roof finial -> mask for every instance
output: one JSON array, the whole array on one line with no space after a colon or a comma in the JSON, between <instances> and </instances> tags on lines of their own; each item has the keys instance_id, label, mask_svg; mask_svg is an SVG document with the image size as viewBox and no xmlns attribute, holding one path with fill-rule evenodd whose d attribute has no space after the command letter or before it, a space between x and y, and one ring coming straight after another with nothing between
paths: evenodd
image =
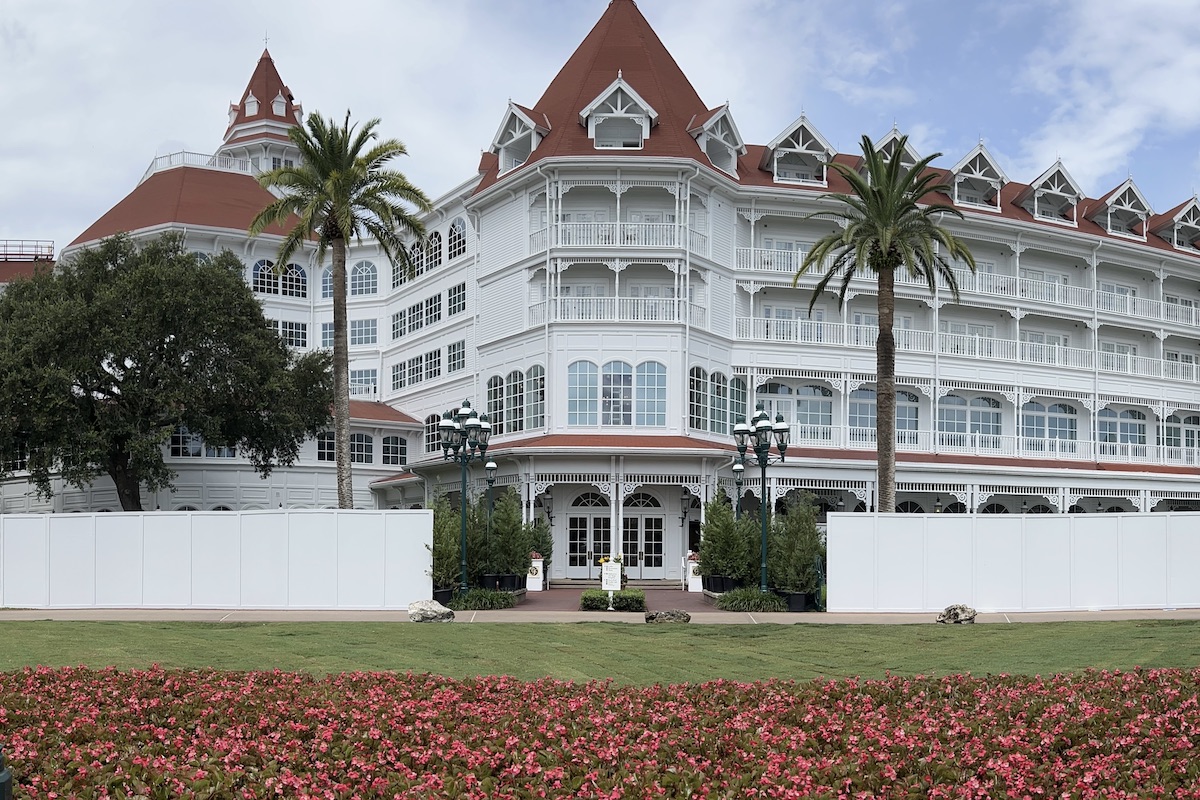
<instances>
[{"instance_id":1,"label":"roof finial","mask_svg":"<svg viewBox=\"0 0 1200 800\"><path fill-rule=\"evenodd\" d=\"M622 78L622 70L620 69L618 69L618 80L621 80Z\"/></svg>"},{"instance_id":2,"label":"roof finial","mask_svg":"<svg viewBox=\"0 0 1200 800\"><path fill-rule=\"evenodd\" d=\"M268 32L265 28L264 33L264 48L266 49L269 41Z\"/></svg>"}]
</instances>

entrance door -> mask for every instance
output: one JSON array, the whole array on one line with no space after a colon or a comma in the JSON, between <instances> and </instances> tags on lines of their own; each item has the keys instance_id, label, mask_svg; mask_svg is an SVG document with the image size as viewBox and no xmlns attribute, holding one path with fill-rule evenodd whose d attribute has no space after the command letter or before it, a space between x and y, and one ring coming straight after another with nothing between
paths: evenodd
<instances>
[{"instance_id":1,"label":"entrance door","mask_svg":"<svg viewBox=\"0 0 1200 800\"><path fill-rule=\"evenodd\" d=\"M665 561L665 528L661 505L654 496L644 493L638 493L630 496L625 502L622 526L622 559L628 578L659 580L666 578Z\"/></svg>"},{"instance_id":2,"label":"entrance door","mask_svg":"<svg viewBox=\"0 0 1200 800\"><path fill-rule=\"evenodd\" d=\"M598 560L609 552L611 525L608 497L591 491L582 495L572 504L568 518L566 550L566 578L594 579L599 577Z\"/></svg>"}]
</instances>

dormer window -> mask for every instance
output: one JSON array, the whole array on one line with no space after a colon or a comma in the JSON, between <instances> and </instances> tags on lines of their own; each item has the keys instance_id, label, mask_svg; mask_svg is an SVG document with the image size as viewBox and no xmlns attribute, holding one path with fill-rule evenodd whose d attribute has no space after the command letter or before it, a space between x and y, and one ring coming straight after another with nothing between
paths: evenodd
<instances>
[{"instance_id":1,"label":"dormer window","mask_svg":"<svg viewBox=\"0 0 1200 800\"><path fill-rule=\"evenodd\" d=\"M894 126L887 136L876 145L876 152L880 154L885 162L889 162L897 153L897 149L900 145L901 139L905 140L903 149L900 153L901 165L906 168L911 169L921 158L899 129Z\"/></svg>"},{"instance_id":2,"label":"dormer window","mask_svg":"<svg viewBox=\"0 0 1200 800\"><path fill-rule=\"evenodd\" d=\"M1090 218L1112 234L1134 238L1145 242L1145 233L1144 224L1152 212L1148 204L1130 178L1102 199L1096 206Z\"/></svg>"},{"instance_id":3,"label":"dormer window","mask_svg":"<svg viewBox=\"0 0 1200 800\"><path fill-rule=\"evenodd\" d=\"M516 169L526 163L540 142L542 137L549 132L548 123L545 127L535 122L533 117L545 118L528 109L525 109L510 102L508 111L493 141L492 149L498 156L500 174Z\"/></svg>"},{"instance_id":4,"label":"dormer window","mask_svg":"<svg viewBox=\"0 0 1200 800\"><path fill-rule=\"evenodd\" d=\"M736 177L737 173L737 157L746 153L746 148L726 105L708 112L698 119L694 118L689 130L714 167Z\"/></svg>"},{"instance_id":5,"label":"dormer window","mask_svg":"<svg viewBox=\"0 0 1200 800\"><path fill-rule=\"evenodd\" d=\"M1077 205L1084 195L1060 161L1038 177L1018 198L1018 203L1037 219L1058 224L1077 226Z\"/></svg>"},{"instance_id":6,"label":"dormer window","mask_svg":"<svg viewBox=\"0 0 1200 800\"><path fill-rule=\"evenodd\" d=\"M259 106L259 102L251 92L247 97L244 102L245 113L247 117L253 116L258 113Z\"/></svg>"},{"instance_id":7,"label":"dormer window","mask_svg":"<svg viewBox=\"0 0 1200 800\"><path fill-rule=\"evenodd\" d=\"M1200 200L1194 197L1161 215L1148 219L1142 230L1149 230L1174 247L1194 253L1199 249L1196 244L1200 237Z\"/></svg>"},{"instance_id":8,"label":"dormer window","mask_svg":"<svg viewBox=\"0 0 1200 800\"><path fill-rule=\"evenodd\" d=\"M996 163L981 142L962 160L949 171L953 181L952 200L957 205L976 207L992 211L1001 211L1000 194L1002 189L1008 182L1008 178Z\"/></svg>"},{"instance_id":9,"label":"dormer window","mask_svg":"<svg viewBox=\"0 0 1200 800\"><path fill-rule=\"evenodd\" d=\"M833 149L815 128L803 116L766 147L761 167L772 171L776 182L825 186L827 182L827 165L834 155Z\"/></svg>"},{"instance_id":10,"label":"dormer window","mask_svg":"<svg viewBox=\"0 0 1200 800\"><path fill-rule=\"evenodd\" d=\"M272 113L278 117L283 117L286 113L286 107L287 101L281 91L272 102Z\"/></svg>"},{"instance_id":11,"label":"dormer window","mask_svg":"<svg viewBox=\"0 0 1200 800\"><path fill-rule=\"evenodd\" d=\"M596 99L580 112L580 123L587 126L589 135L597 149L640 149L650 134L650 128L657 123L658 114L635 90L625 83L619 71L617 80L598 95Z\"/></svg>"}]
</instances>

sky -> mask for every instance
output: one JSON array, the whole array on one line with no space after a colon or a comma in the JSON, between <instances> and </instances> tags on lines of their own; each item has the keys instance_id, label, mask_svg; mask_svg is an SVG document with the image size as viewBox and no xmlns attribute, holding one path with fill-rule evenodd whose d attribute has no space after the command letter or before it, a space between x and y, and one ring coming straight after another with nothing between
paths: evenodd
<instances>
[{"instance_id":1,"label":"sky","mask_svg":"<svg viewBox=\"0 0 1200 800\"><path fill-rule=\"evenodd\" d=\"M239 100L266 42L281 76L307 112L380 119L380 134L404 141L409 153L397 166L433 199L474 176L481 151L488 149L510 99L531 107L601 15L609 0L342 0L337 2L257 0L0 0L0 239L52 239L60 250L135 187L154 156L184 150L212 154L221 144L230 103ZM1030 182L1060 158L1088 196L1098 197L1131 176L1157 213L1193 197L1200 183L1200 4L1193 0L648 0L638 6L710 108L728 102L741 134L751 144L766 144L803 113L839 152L857 152L862 134L878 140L897 125L921 154L944 153L934 164L950 168L982 139L1012 181Z\"/></svg>"}]
</instances>

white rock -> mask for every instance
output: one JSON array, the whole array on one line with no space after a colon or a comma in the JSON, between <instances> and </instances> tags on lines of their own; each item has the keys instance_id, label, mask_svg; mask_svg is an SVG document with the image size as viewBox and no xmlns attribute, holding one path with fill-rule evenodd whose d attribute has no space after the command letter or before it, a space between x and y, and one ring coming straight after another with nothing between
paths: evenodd
<instances>
[{"instance_id":1,"label":"white rock","mask_svg":"<svg viewBox=\"0 0 1200 800\"><path fill-rule=\"evenodd\" d=\"M408 609L410 622L453 622L455 617L452 610L433 600L419 600L409 604Z\"/></svg>"}]
</instances>

